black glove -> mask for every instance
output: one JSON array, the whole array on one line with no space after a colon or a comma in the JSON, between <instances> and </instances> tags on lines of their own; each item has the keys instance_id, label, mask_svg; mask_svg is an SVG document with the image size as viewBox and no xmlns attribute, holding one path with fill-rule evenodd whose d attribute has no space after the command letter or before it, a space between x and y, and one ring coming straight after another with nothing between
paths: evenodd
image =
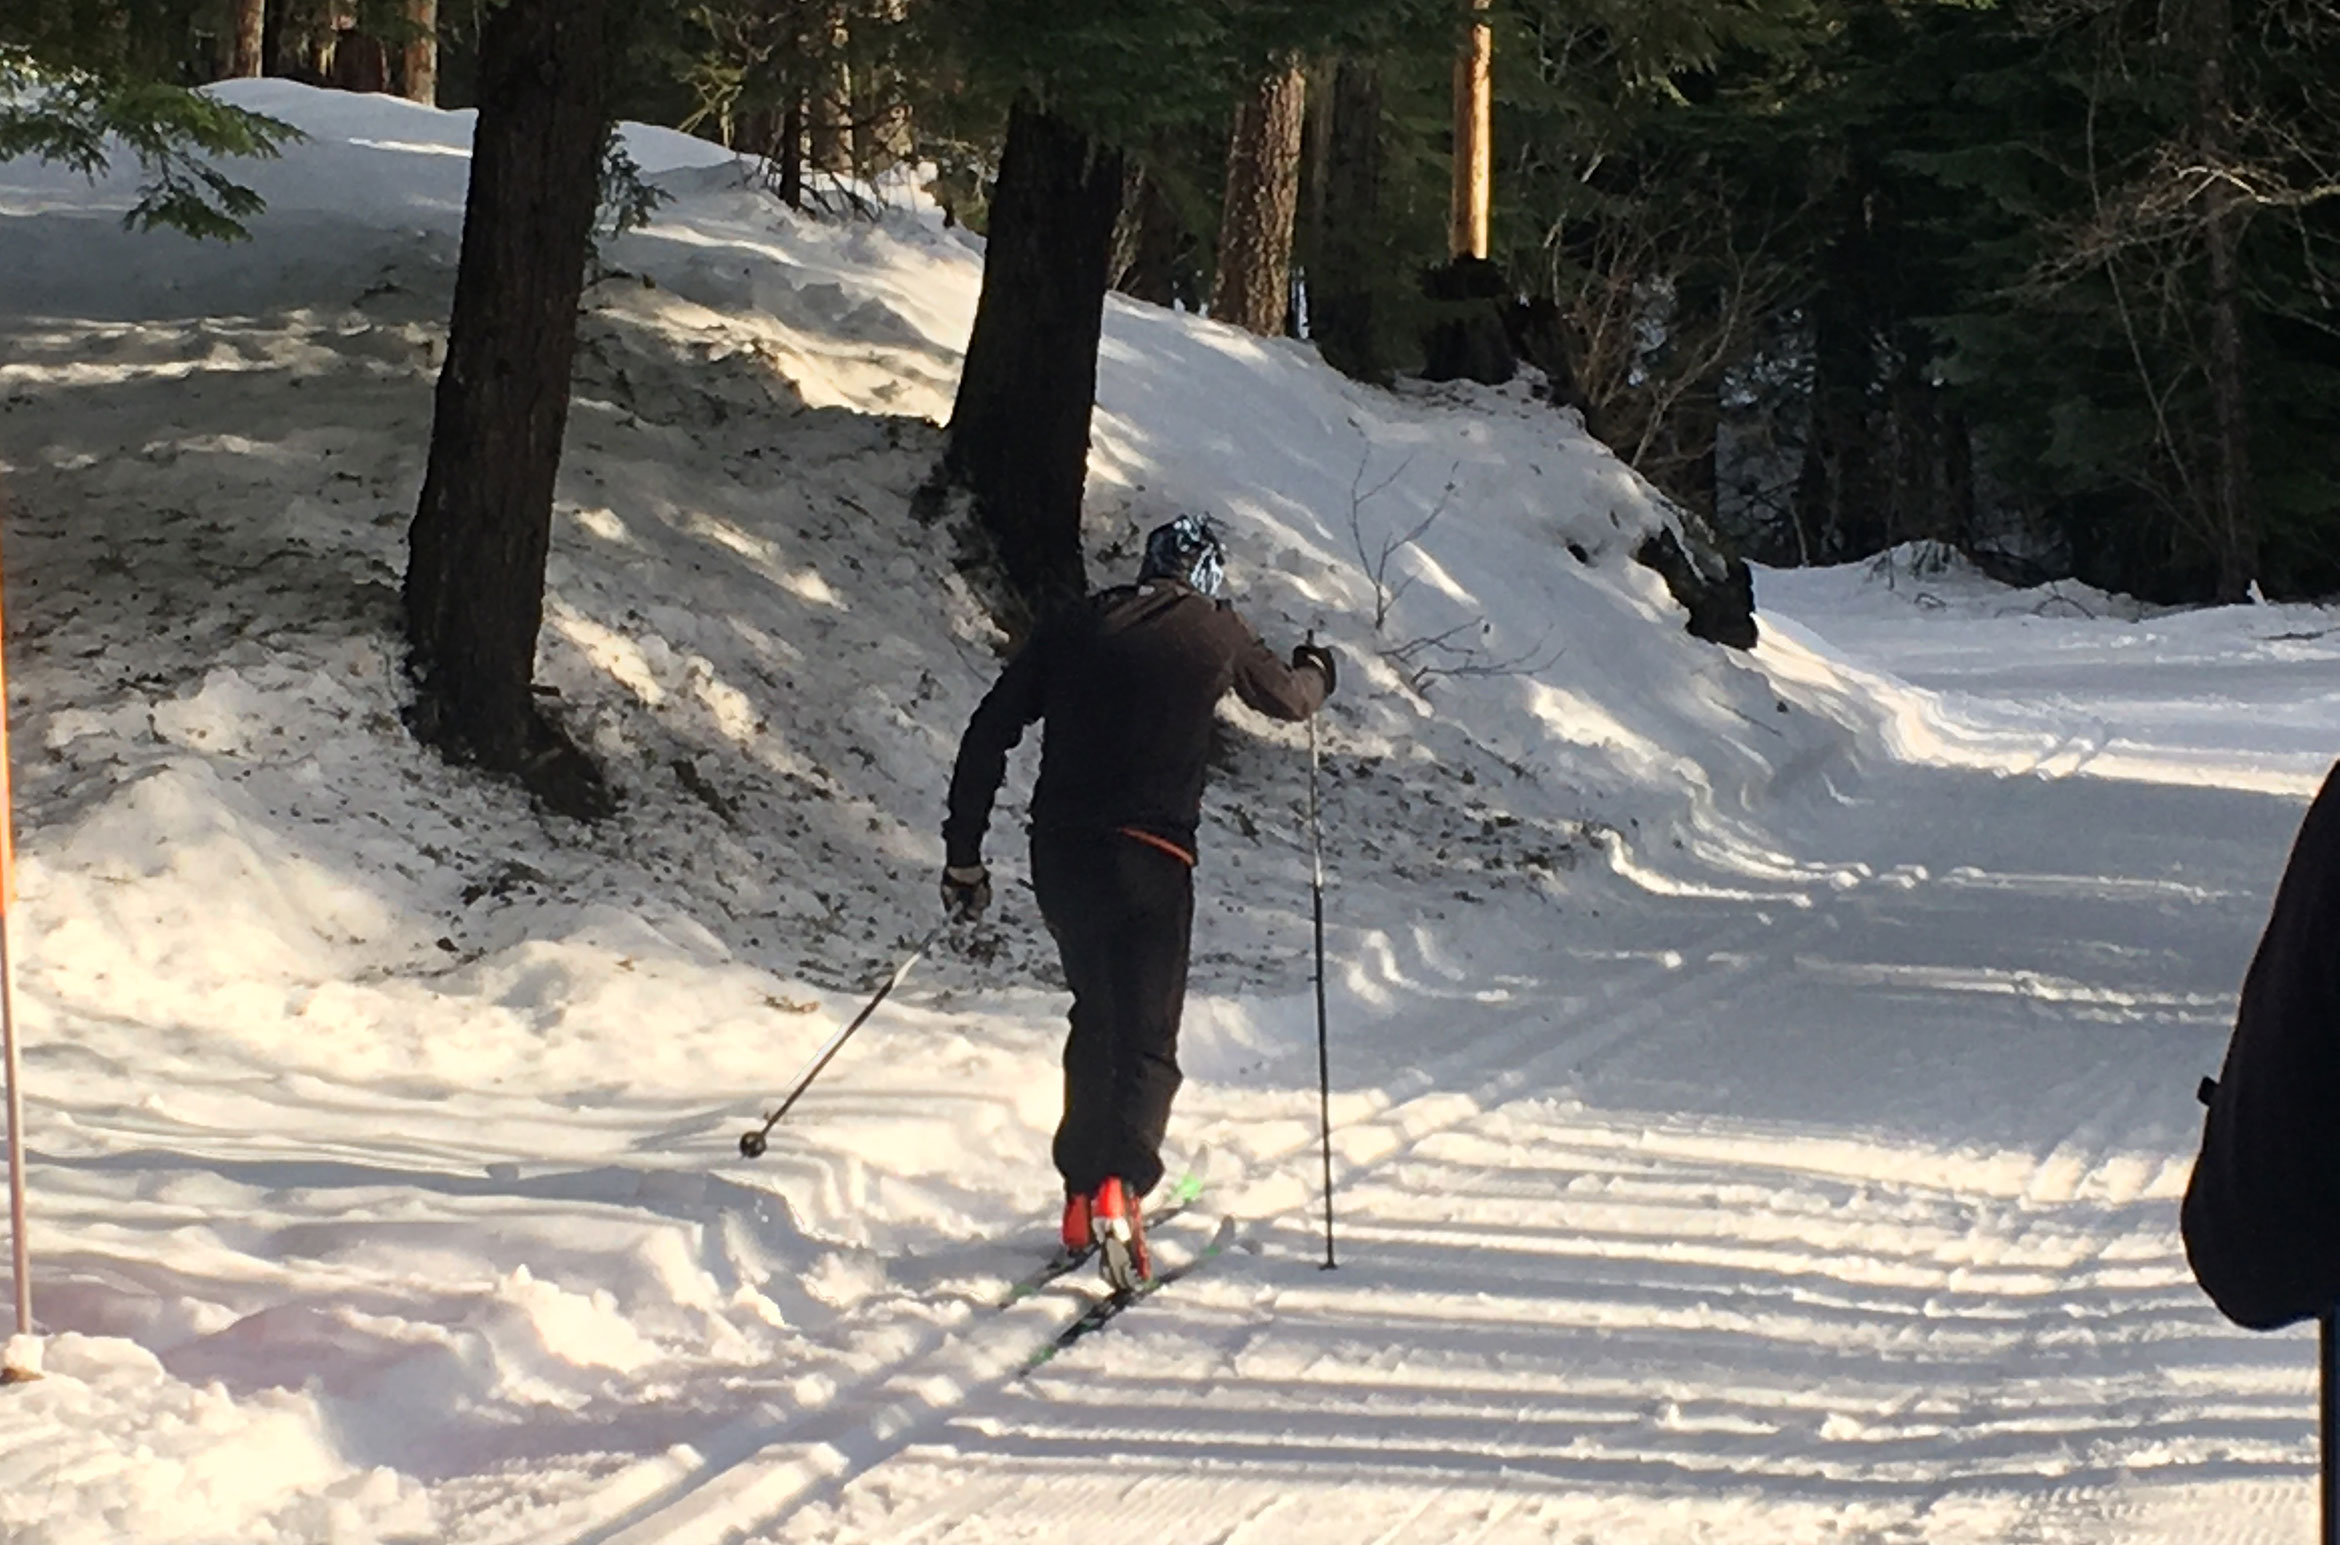
<instances>
[{"instance_id":1,"label":"black glove","mask_svg":"<svg viewBox=\"0 0 2340 1545\"><path fill-rule=\"evenodd\" d=\"M939 888L947 916L954 922L976 920L988 908L992 895L987 868L980 864L966 867L945 867Z\"/></svg>"},{"instance_id":2,"label":"black glove","mask_svg":"<svg viewBox=\"0 0 2340 1545\"><path fill-rule=\"evenodd\" d=\"M1312 643L1303 643L1293 647L1290 664L1295 669L1307 664L1319 671L1323 677L1327 697L1332 694L1338 682L1334 657L1329 650Z\"/></svg>"}]
</instances>

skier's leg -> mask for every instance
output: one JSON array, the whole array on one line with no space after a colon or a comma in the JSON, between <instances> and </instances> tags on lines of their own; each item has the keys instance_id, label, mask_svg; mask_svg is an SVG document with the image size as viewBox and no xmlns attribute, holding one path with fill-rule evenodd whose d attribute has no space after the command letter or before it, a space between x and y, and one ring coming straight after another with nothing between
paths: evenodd
<instances>
[{"instance_id":1,"label":"skier's leg","mask_svg":"<svg viewBox=\"0 0 2340 1545\"><path fill-rule=\"evenodd\" d=\"M1043 919L1057 943L1061 963L1073 998L1063 1055L1064 1109L1051 1150L1069 1196L1092 1194L1111 1171L1110 1144L1115 1035L1111 981L1114 935L1110 923L1117 910L1109 886L1101 883L1096 845L1035 836L1032 848L1034 884Z\"/></svg>"},{"instance_id":2,"label":"skier's leg","mask_svg":"<svg viewBox=\"0 0 2340 1545\"><path fill-rule=\"evenodd\" d=\"M1160 1182L1164 1169L1160 1154L1173 1100L1182 1082L1176 1051L1188 968L1192 918L1192 874L1187 865L1148 846L1132 842L1116 867L1122 876L1125 914L1113 956L1111 987L1115 1061L1109 1167L1140 1197Z\"/></svg>"}]
</instances>

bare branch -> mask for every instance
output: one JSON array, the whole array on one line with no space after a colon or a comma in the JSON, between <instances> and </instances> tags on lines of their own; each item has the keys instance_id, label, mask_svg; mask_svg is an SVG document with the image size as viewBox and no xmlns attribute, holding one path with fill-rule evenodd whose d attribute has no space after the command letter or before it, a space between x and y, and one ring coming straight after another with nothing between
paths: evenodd
<instances>
[{"instance_id":1,"label":"bare branch","mask_svg":"<svg viewBox=\"0 0 2340 1545\"><path fill-rule=\"evenodd\" d=\"M1417 574L1406 575L1392 585L1388 573L1397 554L1426 535L1448 509L1458 486L1459 460L1450 467L1448 478L1438 500L1421 520L1401 534L1383 536L1376 551L1370 546L1363 529L1362 514L1364 504L1390 487L1412 462L1410 454L1390 475L1360 494L1370 454L1370 446L1351 484L1349 526L1361 565L1375 590L1373 627L1377 633L1383 629L1397 600L1416 582Z\"/></svg>"},{"instance_id":2,"label":"bare branch","mask_svg":"<svg viewBox=\"0 0 2340 1545\"><path fill-rule=\"evenodd\" d=\"M1437 634L1417 638L1381 651L1381 658L1392 665L1415 693L1426 697L1429 686L1440 678L1498 678L1534 675L1551 668L1566 652L1558 647L1540 658L1541 645L1512 657L1490 657L1475 644L1456 644L1455 638L1474 629L1484 635L1488 627L1484 617L1457 625Z\"/></svg>"}]
</instances>

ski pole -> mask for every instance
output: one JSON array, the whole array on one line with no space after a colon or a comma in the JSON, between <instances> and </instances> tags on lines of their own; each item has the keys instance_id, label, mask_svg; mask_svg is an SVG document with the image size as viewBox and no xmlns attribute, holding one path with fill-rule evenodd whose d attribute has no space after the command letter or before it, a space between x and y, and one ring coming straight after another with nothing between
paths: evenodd
<instances>
[{"instance_id":1,"label":"ski pole","mask_svg":"<svg viewBox=\"0 0 2340 1545\"><path fill-rule=\"evenodd\" d=\"M2321 1521L2320 1539L2324 1545L2340 1545L2340 1311L2329 1310L2319 1318Z\"/></svg>"},{"instance_id":2,"label":"ski pole","mask_svg":"<svg viewBox=\"0 0 2340 1545\"><path fill-rule=\"evenodd\" d=\"M860 1012L822 1047L782 1104L764 1120L760 1128L743 1133L738 1146L743 1157L756 1159L766 1151L768 1133L782 1119L816 1079L834 1055L885 1000L918 961L952 925L948 917L926 935L900 963Z\"/></svg>"},{"instance_id":3,"label":"ski pole","mask_svg":"<svg viewBox=\"0 0 2340 1545\"><path fill-rule=\"evenodd\" d=\"M1308 721L1310 760L1309 818L1311 841L1316 1013L1320 1082L1320 1111L1326 1251L1322 1269L1335 1270L1333 1185L1329 1103L1329 1052L1326 1005L1322 844L1319 811L1319 749L1316 722L1313 714Z\"/></svg>"}]
</instances>

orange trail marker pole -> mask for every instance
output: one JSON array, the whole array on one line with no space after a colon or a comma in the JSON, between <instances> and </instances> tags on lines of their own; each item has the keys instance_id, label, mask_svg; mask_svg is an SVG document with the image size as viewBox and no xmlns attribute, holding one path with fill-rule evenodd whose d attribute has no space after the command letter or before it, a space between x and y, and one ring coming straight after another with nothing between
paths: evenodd
<instances>
[{"instance_id":1,"label":"orange trail marker pole","mask_svg":"<svg viewBox=\"0 0 2340 1545\"><path fill-rule=\"evenodd\" d=\"M33 1338L24 1149L21 1067L13 1013L13 975L9 949L7 912L14 895L13 806L7 734L4 621L0 621L0 1059L4 1059L9 1185L16 1340L10 1350L15 1353ZM0 1382L16 1382L37 1376L37 1368L11 1363L0 1371Z\"/></svg>"}]
</instances>

